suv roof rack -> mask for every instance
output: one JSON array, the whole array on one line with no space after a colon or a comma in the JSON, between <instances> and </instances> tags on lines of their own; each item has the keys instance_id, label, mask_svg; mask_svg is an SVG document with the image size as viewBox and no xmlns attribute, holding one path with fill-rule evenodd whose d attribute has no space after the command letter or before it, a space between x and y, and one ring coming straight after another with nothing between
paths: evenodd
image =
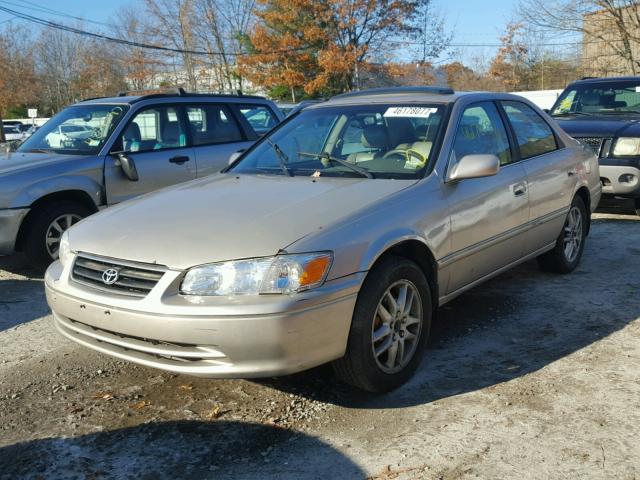
<instances>
[{"instance_id":1,"label":"suv roof rack","mask_svg":"<svg viewBox=\"0 0 640 480\"><path fill-rule=\"evenodd\" d=\"M401 87L389 87L375 88L352 92L345 93L334 96L333 98L345 98L372 95L397 94L405 93L428 94L448 95L455 94L454 90L448 87L424 86L403 86Z\"/></svg>"},{"instance_id":2,"label":"suv roof rack","mask_svg":"<svg viewBox=\"0 0 640 480\"><path fill-rule=\"evenodd\" d=\"M150 90L151 93L145 94L144 91L125 91L117 93L119 97L138 94L141 95L130 103L135 103L144 100L152 98L170 97L174 96L185 97L209 97L213 96L220 97L254 99L260 99L264 101L265 97L254 95L245 95L241 90L237 90L236 93L193 93L185 91L182 87L173 88Z\"/></svg>"},{"instance_id":3,"label":"suv roof rack","mask_svg":"<svg viewBox=\"0 0 640 480\"><path fill-rule=\"evenodd\" d=\"M600 77L590 76L586 76L579 79L582 80L587 80L596 79Z\"/></svg>"}]
</instances>

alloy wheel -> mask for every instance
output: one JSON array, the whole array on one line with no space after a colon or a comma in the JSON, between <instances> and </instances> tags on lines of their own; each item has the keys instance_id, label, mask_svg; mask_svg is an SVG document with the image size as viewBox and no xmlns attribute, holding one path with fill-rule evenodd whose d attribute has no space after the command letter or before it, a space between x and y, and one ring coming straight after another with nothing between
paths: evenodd
<instances>
[{"instance_id":1,"label":"alloy wheel","mask_svg":"<svg viewBox=\"0 0 640 480\"><path fill-rule=\"evenodd\" d=\"M407 280L399 280L389 287L380 300L377 307L373 321L372 334L372 348L377 365L384 372L390 374L400 371L411 361L416 350L420 336L423 322L422 301L418 290L414 284Z\"/></svg>"},{"instance_id":2,"label":"alloy wheel","mask_svg":"<svg viewBox=\"0 0 640 480\"><path fill-rule=\"evenodd\" d=\"M58 258L61 237L65 231L82 219L83 218L76 214L65 214L58 217L52 221L46 231L45 239L46 245L46 249L50 257L54 260Z\"/></svg>"},{"instance_id":3,"label":"alloy wheel","mask_svg":"<svg viewBox=\"0 0 640 480\"><path fill-rule=\"evenodd\" d=\"M564 253L566 260L570 263L576 259L580 251L583 233L583 225L582 214L580 210L577 206L573 206L569 212L564 227L564 237L563 239Z\"/></svg>"}]
</instances>

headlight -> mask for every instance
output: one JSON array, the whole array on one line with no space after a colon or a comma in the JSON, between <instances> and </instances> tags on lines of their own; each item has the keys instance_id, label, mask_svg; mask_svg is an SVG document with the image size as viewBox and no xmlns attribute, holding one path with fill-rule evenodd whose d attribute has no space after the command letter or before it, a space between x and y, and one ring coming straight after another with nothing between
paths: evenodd
<instances>
[{"instance_id":1,"label":"headlight","mask_svg":"<svg viewBox=\"0 0 640 480\"><path fill-rule=\"evenodd\" d=\"M67 230L62 235L60 240L59 247L59 259L62 265L65 266L71 258L72 254L71 249L69 243L69 235Z\"/></svg>"},{"instance_id":2,"label":"headlight","mask_svg":"<svg viewBox=\"0 0 640 480\"><path fill-rule=\"evenodd\" d=\"M623 138L618 138L614 146L613 155L622 157L627 156L640 156L640 138L634 137L621 137Z\"/></svg>"},{"instance_id":3,"label":"headlight","mask_svg":"<svg viewBox=\"0 0 640 480\"><path fill-rule=\"evenodd\" d=\"M333 256L328 252L293 255L280 255L272 257L234 261L195 267L188 271L181 285L181 293L187 295L213 296L269 294L288 294L311 289L319 286L324 282L332 262Z\"/></svg>"}]
</instances>

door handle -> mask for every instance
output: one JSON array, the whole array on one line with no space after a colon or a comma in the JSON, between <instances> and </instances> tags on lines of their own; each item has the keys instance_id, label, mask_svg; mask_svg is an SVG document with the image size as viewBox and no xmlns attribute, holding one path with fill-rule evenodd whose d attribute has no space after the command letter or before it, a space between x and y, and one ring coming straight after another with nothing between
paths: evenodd
<instances>
[{"instance_id":1,"label":"door handle","mask_svg":"<svg viewBox=\"0 0 640 480\"><path fill-rule=\"evenodd\" d=\"M525 195L527 191L527 185L523 183L518 183L520 184L513 185L512 190L513 188L513 193L516 197Z\"/></svg>"},{"instance_id":2,"label":"door handle","mask_svg":"<svg viewBox=\"0 0 640 480\"><path fill-rule=\"evenodd\" d=\"M169 159L169 162L172 163L176 164L181 165L190 160L191 159L187 156L177 156Z\"/></svg>"}]
</instances>

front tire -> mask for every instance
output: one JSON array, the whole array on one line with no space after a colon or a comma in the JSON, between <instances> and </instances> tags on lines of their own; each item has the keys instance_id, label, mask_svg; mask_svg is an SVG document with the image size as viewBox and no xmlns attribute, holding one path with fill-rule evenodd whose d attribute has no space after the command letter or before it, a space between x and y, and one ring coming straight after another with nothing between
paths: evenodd
<instances>
[{"instance_id":1,"label":"front tire","mask_svg":"<svg viewBox=\"0 0 640 480\"><path fill-rule=\"evenodd\" d=\"M29 221L24 243L24 250L30 262L38 269L43 269L57 259L60 239L63 233L69 228L91 213L88 208L81 204L70 201L61 201L47 205L35 212Z\"/></svg>"},{"instance_id":2,"label":"front tire","mask_svg":"<svg viewBox=\"0 0 640 480\"><path fill-rule=\"evenodd\" d=\"M584 202L581 197L576 196L573 201L561 232L557 239L554 249L538 257L538 262L540 267L543 271L559 273L569 273L575 269L579 263L584 249L588 220L587 212Z\"/></svg>"},{"instance_id":3,"label":"front tire","mask_svg":"<svg viewBox=\"0 0 640 480\"><path fill-rule=\"evenodd\" d=\"M429 283L421 269L413 262L402 257L390 256L385 258L371 270L362 287L355 308L345 356L333 363L334 370L339 378L346 383L366 391L375 392L385 392L396 388L411 378L421 361L431 326L432 306Z\"/></svg>"}]
</instances>

